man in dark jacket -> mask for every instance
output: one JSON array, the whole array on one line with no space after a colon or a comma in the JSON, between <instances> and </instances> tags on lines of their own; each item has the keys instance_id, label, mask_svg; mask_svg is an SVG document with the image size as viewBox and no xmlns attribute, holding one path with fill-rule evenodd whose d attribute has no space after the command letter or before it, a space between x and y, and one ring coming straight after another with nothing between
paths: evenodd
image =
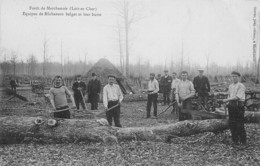
<instances>
[{"instance_id":1,"label":"man in dark jacket","mask_svg":"<svg viewBox=\"0 0 260 166\"><path fill-rule=\"evenodd\" d=\"M82 80L81 75L78 75L76 78L76 82L73 83L72 90L74 91L74 95L75 103L78 110L79 108L79 104L81 104L83 109L85 110L86 109L85 100L84 102L84 97L86 89L86 85Z\"/></svg>"},{"instance_id":2,"label":"man in dark jacket","mask_svg":"<svg viewBox=\"0 0 260 166\"><path fill-rule=\"evenodd\" d=\"M101 83L97 78L95 73L92 73L92 79L89 81L87 90L88 94L88 98L90 103L91 103L91 110L96 110L98 109L98 105L99 97L101 89Z\"/></svg>"},{"instance_id":3,"label":"man in dark jacket","mask_svg":"<svg viewBox=\"0 0 260 166\"><path fill-rule=\"evenodd\" d=\"M199 98L199 105L204 107L207 111L208 109L208 95L210 91L210 86L209 81L207 77L203 75L204 70L202 69L197 70L199 71L199 75L195 77L193 81L194 87Z\"/></svg>"},{"instance_id":4,"label":"man in dark jacket","mask_svg":"<svg viewBox=\"0 0 260 166\"><path fill-rule=\"evenodd\" d=\"M10 85L13 92L14 93L16 94L16 90L17 84L14 78L12 78L10 82Z\"/></svg>"},{"instance_id":5,"label":"man in dark jacket","mask_svg":"<svg viewBox=\"0 0 260 166\"><path fill-rule=\"evenodd\" d=\"M164 70L165 75L161 77L161 81L160 82L162 90L161 91L163 94L163 100L165 106L167 101L168 106L170 103L170 95L171 89L172 77L168 75L168 70Z\"/></svg>"}]
</instances>

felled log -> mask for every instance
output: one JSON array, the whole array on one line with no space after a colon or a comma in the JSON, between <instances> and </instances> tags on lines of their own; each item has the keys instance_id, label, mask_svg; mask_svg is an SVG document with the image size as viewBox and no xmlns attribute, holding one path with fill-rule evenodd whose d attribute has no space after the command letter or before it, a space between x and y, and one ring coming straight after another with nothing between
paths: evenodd
<instances>
[{"instance_id":1,"label":"felled log","mask_svg":"<svg viewBox=\"0 0 260 166\"><path fill-rule=\"evenodd\" d=\"M0 117L0 144L15 143L20 143L32 140L40 140L44 142L56 142L60 143L73 142L78 142L82 141L87 142L108 142L112 142L132 140L141 140L164 141L172 137L179 137L188 136L205 132L213 132L215 133L220 132L229 128L228 120L224 119L193 120L180 122L172 124L166 124L149 127L138 127L122 128L110 127L106 121L107 120L93 119L89 120L71 119L57 119L57 125L51 126L47 124L48 119L42 119L42 123L35 123L38 119L35 117L21 117L13 116L11 117ZM260 123L260 113L255 113L247 112L245 117L246 123Z\"/></svg>"}]
</instances>

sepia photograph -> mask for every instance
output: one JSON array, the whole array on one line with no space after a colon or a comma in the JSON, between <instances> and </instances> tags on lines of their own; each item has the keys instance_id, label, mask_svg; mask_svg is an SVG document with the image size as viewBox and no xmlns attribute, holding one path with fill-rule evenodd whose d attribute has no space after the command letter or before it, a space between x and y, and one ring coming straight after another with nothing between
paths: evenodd
<instances>
[{"instance_id":1,"label":"sepia photograph","mask_svg":"<svg viewBox=\"0 0 260 166\"><path fill-rule=\"evenodd\" d=\"M0 0L0 166L104 166L247 166L260 166L260 160L260 0Z\"/></svg>"}]
</instances>

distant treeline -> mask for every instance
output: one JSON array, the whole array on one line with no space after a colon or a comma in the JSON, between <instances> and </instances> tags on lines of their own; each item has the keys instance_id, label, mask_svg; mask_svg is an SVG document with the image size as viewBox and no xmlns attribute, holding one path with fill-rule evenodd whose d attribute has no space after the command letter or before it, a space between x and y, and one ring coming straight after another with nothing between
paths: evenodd
<instances>
[{"instance_id":1,"label":"distant treeline","mask_svg":"<svg viewBox=\"0 0 260 166\"><path fill-rule=\"evenodd\" d=\"M196 65L184 65L182 67L178 64L170 67L165 67L161 65L151 65L148 61L143 63L131 64L129 69L130 73L130 78L138 78L145 79L149 77L149 73L153 72L157 75L159 74L163 75L163 72L165 68L169 69L169 74L175 71L178 75L183 70L187 70L191 78L192 77L198 74L198 69L203 67ZM43 76L43 62L39 63L36 59L32 59L25 62L23 61L15 62L9 61L5 61L0 63L1 71L0 70L2 76L12 75L13 76L20 76L25 75L32 78L39 76ZM76 75L80 74L84 76L88 71L94 64L94 62L86 62L78 61L80 62L68 63L64 64L63 67L60 63L54 62L50 62L46 63L46 71L45 77L52 77L56 75L62 75L65 77L72 77ZM249 65L247 66L220 66L214 63L210 63L208 67L204 68L205 74L213 78L213 77L221 75L228 75L234 70L238 71L242 74L246 74L251 75L253 72ZM120 70L120 66L115 66Z\"/></svg>"}]
</instances>

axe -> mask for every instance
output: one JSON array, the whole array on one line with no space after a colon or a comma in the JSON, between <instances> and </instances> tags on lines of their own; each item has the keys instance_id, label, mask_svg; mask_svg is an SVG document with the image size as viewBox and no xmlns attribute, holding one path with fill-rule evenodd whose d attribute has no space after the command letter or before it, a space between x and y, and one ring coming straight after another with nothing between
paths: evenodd
<instances>
[{"instance_id":1,"label":"axe","mask_svg":"<svg viewBox=\"0 0 260 166\"><path fill-rule=\"evenodd\" d=\"M111 107L106 110L103 111L95 115L97 116L102 115L102 114L111 110L119 106L119 104L117 104Z\"/></svg>"}]
</instances>

